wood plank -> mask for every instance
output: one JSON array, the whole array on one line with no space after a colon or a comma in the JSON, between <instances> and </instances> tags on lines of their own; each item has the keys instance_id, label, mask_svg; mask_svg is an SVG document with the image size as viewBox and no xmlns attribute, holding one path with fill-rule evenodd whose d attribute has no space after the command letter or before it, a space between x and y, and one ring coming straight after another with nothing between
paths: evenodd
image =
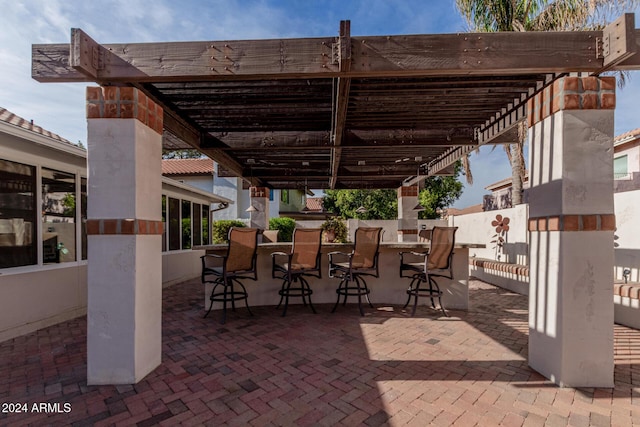
<instances>
[{"instance_id":1,"label":"wood plank","mask_svg":"<svg viewBox=\"0 0 640 427\"><path fill-rule=\"evenodd\" d=\"M326 149L330 148L330 136L329 131L321 132L302 132L281 131L277 132L237 132L227 133L219 132L211 134L225 144L229 150L237 151L246 150L265 150L269 151L280 150L302 150L312 148L318 150Z\"/></svg>"},{"instance_id":2,"label":"wood plank","mask_svg":"<svg viewBox=\"0 0 640 427\"><path fill-rule=\"evenodd\" d=\"M603 60L595 58L596 38L602 38L602 30L576 32L471 33L455 34L351 37L351 66L349 70L340 70L340 64L333 64L331 48L334 38L275 39L267 40L177 42L110 44L102 45L110 54L105 57L105 69L99 70L97 80L101 82L154 82L292 78L439 76L526 74L579 71L592 72L602 68ZM61 58L69 56L69 45L52 44L48 45L33 45L32 75L37 81L90 81Z\"/></svg>"},{"instance_id":3,"label":"wood plank","mask_svg":"<svg viewBox=\"0 0 640 427\"><path fill-rule=\"evenodd\" d=\"M603 31L603 70L611 69L615 65L636 54L637 50L634 38L635 28L635 17L633 13L627 13L620 17L610 24L605 27Z\"/></svg>"},{"instance_id":4,"label":"wood plank","mask_svg":"<svg viewBox=\"0 0 640 427\"><path fill-rule=\"evenodd\" d=\"M336 79L336 86L335 95L332 110L334 114L332 122L331 136L333 143L333 147L331 153L329 187L334 188L337 181L337 175L341 160L341 146L344 135L347 116L348 105L351 79L346 77L340 77ZM340 34L338 42L339 54L339 68L340 72L345 73L351 69L351 59L352 52L351 48L350 25L350 21L341 21L340 26Z\"/></svg>"},{"instance_id":5,"label":"wood plank","mask_svg":"<svg viewBox=\"0 0 640 427\"><path fill-rule=\"evenodd\" d=\"M243 176L243 169L241 165L230 156L222 150L218 148L213 148L203 149L201 148L203 138L201 133L187 122L168 109L164 110L163 124L165 129L195 149L200 151L238 176Z\"/></svg>"},{"instance_id":6,"label":"wood plank","mask_svg":"<svg viewBox=\"0 0 640 427\"><path fill-rule=\"evenodd\" d=\"M80 29L74 28L71 31L71 43L70 66L92 79L96 79L100 68L104 66L104 56L101 61L100 57L105 54L101 51L103 48Z\"/></svg>"}]
</instances>

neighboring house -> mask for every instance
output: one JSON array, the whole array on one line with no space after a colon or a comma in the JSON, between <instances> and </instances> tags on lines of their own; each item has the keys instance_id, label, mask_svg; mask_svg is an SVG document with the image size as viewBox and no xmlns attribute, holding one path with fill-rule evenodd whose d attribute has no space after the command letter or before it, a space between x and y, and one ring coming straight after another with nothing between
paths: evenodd
<instances>
[{"instance_id":1,"label":"neighboring house","mask_svg":"<svg viewBox=\"0 0 640 427\"><path fill-rule=\"evenodd\" d=\"M491 194L483 196L482 211L488 211L508 208L512 207L512 176L485 187L486 190L491 191ZM523 189L523 203L528 203L528 193L527 191L529 187L528 172L525 172L522 185Z\"/></svg>"},{"instance_id":2,"label":"neighboring house","mask_svg":"<svg viewBox=\"0 0 640 427\"><path fill-rule=\"evenodd\" d=\"M228 219L250 220L250 213L246 211L250 204L249 189L247 183L240 177L219 176L219 165L209 158L202 159L169 159L163 160L163 175L214 193L231 200L235 202L224 209L213 212L213 220ZM304 192L300 190L270 190L269 199L269 217L290 216L302 212L307 198Z\"/></svg>"},{"instance_id":3,"label":"neighboring house","mask_svg":"<svg viewBox=\"0 0 640 427\"><path fill-rule=\"evenodd\" d=\"M640 189L640 128L639 128L620 135L614 139L614 192L622 192Z\"/></svg>"},{"instance_id":4,"label":"neighboring house","mask_svg":"<svg viewBox=\"0 0 640 427\"><path fill-rule=\"evenodd\" d=\"M324 209L322 197L306 197L306 207L298 211L291 211L287 212L281 211L281 216L285 216L290 217L299 221L304 221L319 220L323 221L332 215Z\"/></svg>"},{"instance_id":5,"label":"neighboring house","mask_svg":"<svg viewBox=\"0 0 640 427\"><path fill-rule=\"evenodd\" d=\"M638 128L615 137L614 142L614 192L622 192L640 189L640 128ZM484 187L492 193L483 197L483 210L486 211L510 208L512 205L511 200L512 182L512 178L510 177ZM529 183L527 173L524 178L523 183L524 194L523 195L523 203L527 203Z\"/></svg>"},{"instance_id":6,"label":"neighboring house","mask_svg":"<svg viewBox=\"0 0 640 427\"><path fill-rule=\"evenodd\" d=\"M481 204L477 204L460 209L456 208L448 208L446 212L447 217L457 216L469 214L474 213L483 212L483 205Z\"/></svg>"},{"instance_id":7,"label":"neighboring house","mask_svg":"<svg viewBox=\"0 0 640 427\"><path fill-rule=\"evenodd\" d=\"M85 314L87 303L87 267L88 259L86 226L88 193L87 154L85 149L0 107L0 341ZM164 227L162 265L162 283L166 285L196 277L200 274L200 256L204 251L191 250L192 246L210 243L209 219L210 205L231 202L206 191L161 176L162 182L162 210Z\"/></svg>"}]
</instances>

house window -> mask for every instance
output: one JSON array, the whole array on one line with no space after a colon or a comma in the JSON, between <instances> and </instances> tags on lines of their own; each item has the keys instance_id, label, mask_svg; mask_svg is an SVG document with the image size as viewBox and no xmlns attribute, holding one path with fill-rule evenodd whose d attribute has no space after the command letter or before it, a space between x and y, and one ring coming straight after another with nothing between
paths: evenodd
<instances>
[{"instance_id":1,"label":"house window","mask_svg":"<svg viewBox=\"0 0 640 427\"><path fill-rule=\"evenodd\" d=\"M42 182L42 235L43 263L53 263L76 261L76 178L74 174L46 168L41 168Z\"/></svg>"},{"instance_id":2,"label":"house window","mask_svg":"<svg viewBox=\"0 0 640 427\"><path fill-rule=\"evenodd\" d=\"M283 204L288 204L289 202L289 190L287 190L283 189L282 191L281 189L281 202L285 203Z\"/></svg>"},{"instance_id":3,"label":"house window","mask_svg":"<svg viewBox=\"0 0 640 427\"><path fill-rule=\"evenodd\" d=\"M614 158L614 179L619 179L626 178L628 174L628 167L627 169L628 161L628 156L626 155Z\"/></svg>"},{"instance_id":4,"label":"house window","mask_svg":"<svg viewBox=\"0 0 640 427\"><path fill-rule=\"evenodd\" d=\"M202 245L201 235L202 237L202 226L201 222L202 218L202 210L200 204L194 203L193 206L193 245Z\"/></svg>"},{"instance_id":5,"label":"house window","mask_svg":"<svg viewBox=\"0 0 640 427\"><path fill-rule=\"evenodd\" d=\"M191 202L186 200L182 200L181 207L182 205L182 218L181 222L182 234L182 249L190 249L191 247Z\"/></svg>"},{"instance_id":6,"label":"house window","mask_svg":"<svg viewBox=\"0 0 640 427\"><path fill-rule=\"evenodd\" d=\"M163 227L162 242L162 250L163 252L167 251L167 197L166 195L162 195L162 223Z\"/></svg>"},{"instance_id":7,"label":"house window","mask_svg":"<svg viewBox=\"0 0 640 427\"><path fill-rule=\"evenodd\" d=\"M210 244L209 235L210 237L209 228L209 214L210 210L208 205L202 205L202 244L205 245Z\"/></svg>"},{"instance_id":8,"label":"house window","mask_svg":"<svg viewBox=\"0 0 640 427\"><path fill-rule=\"evenodd\" d=\"M269 201L274 201L274 191L273 189L269 189Z\"/></svg>"},{"instance_id":9,"label":"house window","mask_svg":"<svg viewBox=\"0 0 640 427\"><path fill-rule=\"evenodd\" d=\"M87 192L87 178L81 176L81 238L82 250L81 259L86 261L87 257L87 235L86 231L87 211L87 199L88 201Z\"/></svg>"},{"instance_id":10,"label":"house window","mask_svg":"<svg viewBox=\"0 0 640 427\"><path fill-rule=\"evenodd\" d=\"M33 236L36 232L36 167L0 159L0 268L5 268L37 264L37 251Z\"/></svg>"},{"instance_id":11,"label":"house window","mask_svg":"<svg viewBox=\"0 0 640 427\"><path fill-rule=\"evenodd\" d=\"M169 240L169 250L179 250L181 246L181 235L180 212L180 201L181 200L169 197L168 210L169 226L168 224Z\"/></svg>"}]
</instances>

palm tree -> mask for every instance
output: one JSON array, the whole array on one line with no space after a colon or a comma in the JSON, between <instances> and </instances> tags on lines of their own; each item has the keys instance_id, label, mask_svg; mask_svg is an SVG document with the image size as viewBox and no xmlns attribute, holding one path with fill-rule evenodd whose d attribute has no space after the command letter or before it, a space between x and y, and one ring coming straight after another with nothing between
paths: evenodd
<instances>
[{"instance_id":1,"label":"palm tree","mask_svg":"<svg viewBox=\"0 0 640 427\"><path fill-rule=\"evenodd\" d=\"M621 14L634 9L640 5L640 0L456 0L456 7L467 21L472 32L519 31L567 31L600 28ZM523 149L526 133L525 124L521 122L518 131L518 141L504 147L512 167L512 205L522 204L522 183L525 173Z\"/></svg>"}]
</instances>

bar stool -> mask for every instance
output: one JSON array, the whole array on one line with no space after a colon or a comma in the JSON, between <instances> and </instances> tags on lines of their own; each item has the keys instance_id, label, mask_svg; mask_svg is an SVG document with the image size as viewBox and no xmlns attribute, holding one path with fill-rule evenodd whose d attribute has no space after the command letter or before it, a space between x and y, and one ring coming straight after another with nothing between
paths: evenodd
<instances>
[{"instance_id":1,"label":"bar stool","mask_svg":"<svg viewBox=\"0 0 640 427\"><path fill-rule=\"evenodd\" d=\"M235 311L235 301L244 300L249 314L253 315L248 305L248 292L240 280L246 279L257 280L257 244L258 228L242 228L232 227L229 231L229 243L227 255L223 256L212 254L208 254L201 257L202 265L202 272L201 279L203 284L208 282L214 284L210 298L211 304L204 318L208 315L212 308L214 302L223 302L223 309L221 323L226 323L227 303L231 302L232 310ZM234 284L239 285L240 289L236 288ZM218 290L219 286L223 289Z\"/></svg>"},{"instance_id":2,"label":"bar stool","mask_svg":"<svg viewBox=\"0 0 640 427\"><path fill-rule=\"evenodd\" d=\"M364 312L362 308L362 296L365 296L370 307L373 308L369 298L370 291L363 276L379 277L378 267L379 247L380 241L382 234L382 228L358 227L355 233L354 249L351 253L335 252L329 253L329 276L341 279L339 286L336 290L337 296L337 300L331 312L335 312L340 300L340 296L344 296L343 305L345 305L348 296L357 296L359 309L362 316L364 316ZM342 262L338 262L341 258Z\"/></svg>"},{"instance_id":3,"label":"bar stool","mask_svg":"<svg viewBox=\"0 0 640 427\"><path fill-rule=\"evenodd\" d=\"M280 301L277 307L279 308L284 300L284 308L281 316L285 317L290 297L301 297L305 307L307 298L312 311L316 313L311 301L312 290L304 276L311 276L321 278L320 260L321 237L322 229L295 228L293 235L292 251L290 253L278 252L272 253L272 277L282 279L283 283L279 291ZM292 287L295 282L300 285Z\"/></svg>"},{"instance_id":4,"label":"bar stool","mask_svg":"<svg viewBox=\"0 0 640 427\"><path fill-rule=\"evenodd\" d=\"M400 278L412 278L411 283L406 291L408 298L404 308L408 306L412 297L414 297L414 304L411 315L414 316L416 311L419 297L429 297L432 305L435 309L434 297L438 299L440 308L445 316L449 316L442 303L442 293L434 277L444 277L453 280L452 267L452 257L455 244L455 234L458 227L434 227L431 234L431 241L429 251L425 253L417 252L400 252Z\"/></svg>"}]
</instances>

